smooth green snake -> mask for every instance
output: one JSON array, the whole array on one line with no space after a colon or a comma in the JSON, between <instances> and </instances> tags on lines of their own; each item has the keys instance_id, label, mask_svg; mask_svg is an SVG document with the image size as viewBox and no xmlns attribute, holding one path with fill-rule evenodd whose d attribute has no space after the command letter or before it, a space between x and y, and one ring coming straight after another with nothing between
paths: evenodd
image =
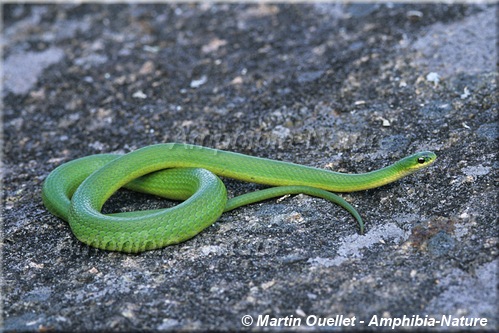
<instances>
[{"instance_id":1,"label":"smooth green snake","mask_svg":"<svg viewBox=\"0 0 499 333\"><path fill-rule=\"evenodd\" d=\"M251 156L198 146L178 143L150 145L124 155L102 154L85 157L62 164L50 173L44 183L42 191L43 202L50 212L67 221L76 237L88 245L107 250L135 253L179 243L191 238L215 222L223 212L245 205L282 195L302 193L326 199L339 205L351 213L358 222L362 233L365 226L358 212L342 198L332 192L350 192L375 188L399 179L433 163L437 156L432 152L420 152L404 158L382 169L360 174L346 174L285 162ZM109 214L102 214L101 209L109 197L121 187L176 200L184 201L173 208ZM224 184L216 175L245 181L275 186L228 199Z\"/></svg>"}]
</instances>

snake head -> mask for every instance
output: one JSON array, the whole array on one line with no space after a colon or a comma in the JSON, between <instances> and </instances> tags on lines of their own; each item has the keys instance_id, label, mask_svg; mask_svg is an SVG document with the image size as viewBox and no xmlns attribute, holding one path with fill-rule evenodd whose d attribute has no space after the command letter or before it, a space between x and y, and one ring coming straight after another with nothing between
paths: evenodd
<instances>
[{"instance_id":1,"label":"snake head","mask_svg":"<svg viewBox=\"0 0 499 333\"><path fill-rule=\"evenodd\" d=\"M411 155L400 160L398 163L401 170L405 170L409 173L411 173L428 166L434 162L437 158L436 154L430 151L425 151L423 152L419 152L415 154Z\"/></svg>"}]
</instances>

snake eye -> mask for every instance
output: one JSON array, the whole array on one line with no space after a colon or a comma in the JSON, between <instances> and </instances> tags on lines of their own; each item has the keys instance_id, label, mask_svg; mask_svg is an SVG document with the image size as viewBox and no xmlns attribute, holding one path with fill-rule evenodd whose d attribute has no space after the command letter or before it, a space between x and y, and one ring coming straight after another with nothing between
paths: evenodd
<instances>
[{"instance_id":1,"label":"snake eye","mask_svg":"<svg viewBox=\"0 0 499 333\"><path fill-rule=\"evenodd\" d=\"M426 161L427 160L423 157L419 157L417 161L418 161L419 164L424 164Z\"/></svg>"}]
</instances>

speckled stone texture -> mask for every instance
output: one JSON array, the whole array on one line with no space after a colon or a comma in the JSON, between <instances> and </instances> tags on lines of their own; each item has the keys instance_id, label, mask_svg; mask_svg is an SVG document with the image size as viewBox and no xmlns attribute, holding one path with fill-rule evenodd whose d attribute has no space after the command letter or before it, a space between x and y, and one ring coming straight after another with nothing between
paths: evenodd
<instances>
[{"instance_id":1,"label":"speckled stone texture","mask_svg":"<svg viewBox=\"0 0 499 333\"><path fill-rule=\"evenodd\" d=\"M193 4L73 4L3 4L3 166L2 311L4 331L199 331L363 329L392 325L405 318L410 330L425 328L451 331L468 329L466 319L480 318L471 329L498 330L497 293L498 238L497 221L498 138L496 80L497 4ZM134 256L89 248L75 238L66 223L47 212L40 199L41 184L50 171L65 161L97 153L123 153L160 142L185 142L345 172L372 171L419 150L434 150L439 160L429 168L382 188L341 195L358 209L366 222L366 233L360 236L356 222L346 211L325 201L301 195L264 202L226 213L212 226L187 242ZM121 190L104 207L105 212L169 207L174 203ZM262 186L223 179L231 195L257 190ZM430 327L431 320L445 321Z\"/></svg>"}]
</instances>

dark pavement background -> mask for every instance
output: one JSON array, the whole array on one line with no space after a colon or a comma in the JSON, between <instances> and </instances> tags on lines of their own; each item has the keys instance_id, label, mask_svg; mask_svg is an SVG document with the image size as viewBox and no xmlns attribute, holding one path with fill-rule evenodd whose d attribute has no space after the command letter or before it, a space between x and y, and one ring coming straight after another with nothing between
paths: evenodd
<instances>
[{"instance_id":1,"label":"dark pavement background","mask_svg":"<svg viewBox=\"0 0 499 333\"><path fill-rule=\"evenodd\" d=\"M4 331L264 330L256 324L258 317L303 319L299 331L325 328L305 325L306 318L357 317L356 329L365 329L373 318L465 316L487 318L485 329L498 329L497 294L498 237L497 228L497 100L496 5L432 4L317 4L199 4L143 5L125 4L3 5L3 259L2 286ZM249 206L223 215L213 226L183 244L135 255L107 252L89 248L75 239L66 223L47 212L40 199L41 184L48 173L63 162L92 154L112 152L124 153L159 142L186 142L346 172L362 172L377 169L418 150L434 150L439 156L434 166L388 186L342 196L359 209L367 224L366 234L360 236L354 219L341 209L325 201L300 195ZM165 207L163 200L121 191L106 204L107 210ZM225 180L231 195L254 190L261 186ZM255 322L247 328L242 323L244 315L251 315ZM268 330L290 329L282 324Z\"/></svg>"}]
</instances>

